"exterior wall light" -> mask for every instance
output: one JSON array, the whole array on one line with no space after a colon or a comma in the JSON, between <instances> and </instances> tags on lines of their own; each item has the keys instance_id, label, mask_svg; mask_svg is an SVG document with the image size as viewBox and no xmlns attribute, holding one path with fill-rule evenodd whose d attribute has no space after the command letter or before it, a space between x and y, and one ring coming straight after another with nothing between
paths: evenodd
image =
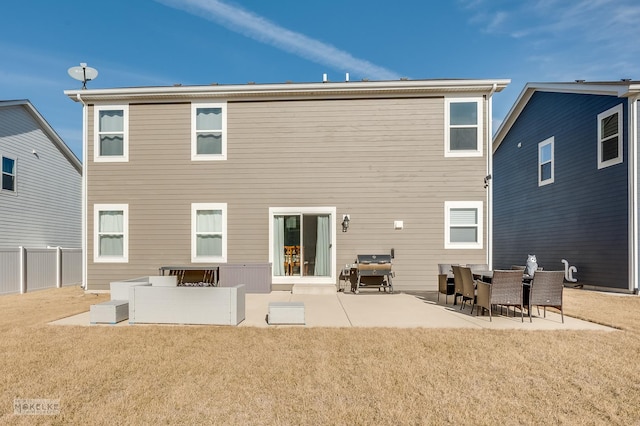
<instances>
[{"instance_id":1,"label":"exterior wall light","mask_svg":"<svg viewBox=\"0 0 640 426\"><path fill-rule=\"evenodd\" d=\"M341 224L342 226L342 232L347 232L350 222L350 217L347 213L346 215L343 215L343 220Z\"/></svg>"}]
</instances>

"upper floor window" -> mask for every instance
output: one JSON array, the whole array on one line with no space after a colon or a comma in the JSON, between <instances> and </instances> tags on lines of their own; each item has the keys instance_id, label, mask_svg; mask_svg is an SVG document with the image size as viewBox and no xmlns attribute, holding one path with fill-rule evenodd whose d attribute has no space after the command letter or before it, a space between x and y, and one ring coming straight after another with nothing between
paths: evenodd
<instances>
[{"instance_id":1,"label":"upper floor window","mask_svg":"<svg viewBox=\"0 0 640 426\"><path fill-rule=\"evenodd\" d=\"M445 249L482 249L483 245L483 221L482 217L483 213L483 205L482 201L450 201L445 203Z\"/></svg>"},{"instance_id":2,"label":"upper floor window","mask_svg":"<svg viewBox=\"0 0 640 426\"><path fill-rule=\"evenodd\" d=\"M192 160L225 160L227 151L226 142L227 137L226 132L226 102L219 102L217 103L192 103Z\"/></svg>"},{"instance_id":3,"label":"upper floor window","mask_svg":"<svg viewBox=\"0 0 640 426\"><path fill-rule=\"evenodd\" d=\"M192 262L226 262L227 238L227 222L226 213L227 207L226 203L192 203Z\"/></svg>"},{"instance_id":4,"label":"upper floor window","mask_svg":"<svg viewBox=\"0 0 640 426\"><path fill-rule=\"evenodd\" d=\"M2 156L2 191L16 192L16 160L12 158L8 157Z\"/></svg>"},{"instance_id":5,"label":"upper floor window","mask_svg":"<svg viewBox=\"0 0 640 426\"><path fill-rule=\"evenodd\" d=\"M95 204L94 209L94 262L110 262L119 263L128 262L128 204Z\"/></svg>"},{"instance_id":6,"label":"upper floor window","mask_svg":"<svg viewBox=\"0 0 640 426\"><path fill-rule=\"evenodd\" d=\"M482 133L483 129L482 122L482 98L445 98L445 156L451 157L476 156L482 156Z\"/></svg>"},{"instance_id":7,"label":"upper floor window","mask_svg":"<svg viewBox=\"0 0 640 426\"><path fill-rule=\"evenodd\" d=\"M623 113L622 104L620 104L598 115L598 169L604 168L610 166L623 162L622 127Z\"/></svg>"},{"instance_id":8,"label":"upper floor window","mask_svg":"<svg viewBox=\"0 0 640 426\"><path fill-rule=\"evenodd\" d=\"M128 161L128 105L95 105L94 134L94 160L100 162L124 162Z\"/></svg>"},{"instance_id":9,"label":"upper floor window","mask_svg":"<svg viewBox=\"0 0 640 426\"><path fill-rule=\"evenodd\" d=\"M554 182L554 136L538 144L538 185L541 186L549 184Z\"/></svg>"}]
</instances>

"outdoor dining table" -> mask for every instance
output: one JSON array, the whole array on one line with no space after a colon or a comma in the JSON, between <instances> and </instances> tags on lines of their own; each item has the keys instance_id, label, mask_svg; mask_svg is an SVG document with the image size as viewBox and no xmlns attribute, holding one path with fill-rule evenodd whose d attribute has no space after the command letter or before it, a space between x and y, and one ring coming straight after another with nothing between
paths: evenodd
<instances>
[{"instance_id":1,"label":"outdoor dining table","mask_svg":"<svg viewBox=\"0 0 640 426\"><path fill-rule=\"evenodd\" d=\"M531 283L534 277L530 275L523 271L523 305L528 307L529 303L529 296L531 287ZM474 279L479 279L479 280L490 284L493 277L493 270L476 270L472 272Z\"/></svg>"},{"instance_id":2,"label":"outdoor dining table","mask_svg":"<svg viewBox=\"0 0 640 426\"><path fill-rule=\"evenodd\" d=\"M196 266L190 265L188 266L160 266L159 271L160 275L176 275L178 280L178 285L184 285L185 279L189 279L191 275L195 276L197 280L209 282L215 286L218 286L219 282L219 265L208 265Z\"/></svg>"}]
</instances>

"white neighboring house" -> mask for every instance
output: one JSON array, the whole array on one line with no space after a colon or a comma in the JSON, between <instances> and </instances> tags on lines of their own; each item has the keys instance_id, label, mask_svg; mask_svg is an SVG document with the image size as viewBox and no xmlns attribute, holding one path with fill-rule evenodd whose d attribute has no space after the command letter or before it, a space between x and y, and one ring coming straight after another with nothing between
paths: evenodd
<instances>
[{"instance_id":1,"label":"white neighboring house","mask_svg":"<svg viewBox=\"0 0 640 426\"><path fill-rule=\"evenodd\" d=\"M55 246L81 248L82 213L81 209L82 189L82 164L32 104L27 100L14 100L12 101L0 101L0 159L1 163L0 196L0 249L22 247L40 247Z\"/></svg>"}]
</instances>

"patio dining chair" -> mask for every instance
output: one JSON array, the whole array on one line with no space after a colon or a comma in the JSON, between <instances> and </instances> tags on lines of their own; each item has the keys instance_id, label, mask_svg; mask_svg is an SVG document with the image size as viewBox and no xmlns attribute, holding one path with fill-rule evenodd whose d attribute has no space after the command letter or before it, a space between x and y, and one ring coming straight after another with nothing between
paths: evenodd
<instances>
[{"instance_id":1,"label":"patio dining chair","mask_svg":"<svg viewBox=\"0 0 640 426\"><path fill-rule=\"evenodd\" d=\"M490 284L480 281L477 282L477 298L476 305L480 308L489 310L490 321L492 321L492 305L507 306L507 313L510 306L519 307L521 314L521 321L524 317L523 308L523 284L522 280L523 276L521 270L495 270L493 273L492 283Z\"/></svg>"},{"instance_id":2,"label":"patio dining chair","mask_svg":"<svg viewBox=\"0 0 640 426\"><path fill-rule=\"evenodd\" d=\"M448 303L448 296L454 294L455 292L454 278L451 264L438 264L439 271L438 278L438 292L437 297L438 303L440 294L445 294L445 303Z\"/></svg>"},{"instance_id":3,"label":"patio dining chair","mask_svg":"<svg viewBox=\"0 0 640 426\"><path fill-rule=\"evenodd\" d=\"M460 270L461 267L458 265L452 265L452 269L454 278L454 306L457 302L458 298L463 296L464 293L463 286L462 274Z\"/></svg>"},{"instance_id":4,"label":"patio dining chair","mask_svg":"<svg viewBox=\"0 0 640 426\"><path fill-rule=\"evenodd\" d=\"M535 275L531 284L531 288L529 298L529 312L530 322L532 322L531 315L531 307L535 305L538 310L538 316L540 306L544 306L544 315L546 319L546 307L552 307L560 310L562 321L564 324L563 308L564 271L536 271Z\"/></svg>"},{"instance_id":5,"label":"patio dining chair","mask_svg":"<svg viewBox=\"0 0 640 426\"><path fill-rule=\"evenodd\" d=\"M470 268L466 267L458 267L459 280L462 282L462 301L460 309L463 309L467 301L471 301L471 313L473 313L476 301L476 291L475 284L472 273ZM455 271L454 276L455 278Z\"/></svg>"}]
</instances>

